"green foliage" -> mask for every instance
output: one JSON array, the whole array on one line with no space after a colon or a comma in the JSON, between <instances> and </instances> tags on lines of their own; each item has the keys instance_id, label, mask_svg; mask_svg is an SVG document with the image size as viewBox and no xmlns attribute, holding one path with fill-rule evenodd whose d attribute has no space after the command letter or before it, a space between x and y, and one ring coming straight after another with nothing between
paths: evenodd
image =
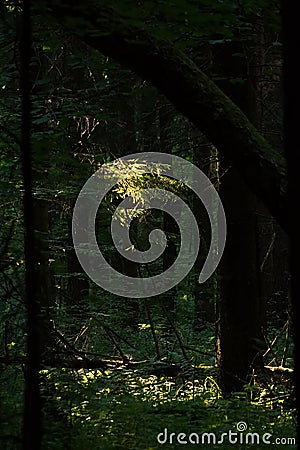
<instances>
[{"instance_id":1,"label":"green foliage","mask_svg":"<svg viewBox=\"0 0 300 450\"><path fill-rule=\"evenodd\" d=\"M142 370L129 371L121 368L119 370L102 374L99 370L63 371L44 371L46 389L55 389L45 404L45 408L53 408L57 410L56 416L47 424L46 449L86 449L92 446L97 449L120 448L148 449L161 448L156 439L158 434L166 427L170 432L201 433L213 431L219 435L226 430L231 429L235 431L237 423L243 420L248 424L248 431L262 434L267 432L276 437L294 437L294 418L286 407L284 398L288 392L288 388L277 390L275 398L269 397L268 388L264 389L257 385L246 387L245 392L237 394L229 399L223 398L213 376L203 373L186 382L170 378L142 375ZM59 442L55 437L62 424L61 419L65 423L65 440Z\"/></svg>"},{"instance_id":2,"label":"green foliage","mask_svg":"<svg viewBox=\"0 0 300 450\"><path fill-rule=\"evenodd\" d=\"M209 39L210 44L224 42L228 40L253 40L256 26L265 22L273 29L280 30L279 12L280 6L275 0L270 8L269 0L246 0L238 1L202 0L198 1L176 0L167 3L159 0L153 1L145 0L137 4L131 0L122 1L116 0L110 3L126 18L127 22L137 25L145 23L157 37L176 41L175 45L185 48L196 43L196 39ZM182 39L177 39L180 34Z\"/></svg>"}]
</instances>

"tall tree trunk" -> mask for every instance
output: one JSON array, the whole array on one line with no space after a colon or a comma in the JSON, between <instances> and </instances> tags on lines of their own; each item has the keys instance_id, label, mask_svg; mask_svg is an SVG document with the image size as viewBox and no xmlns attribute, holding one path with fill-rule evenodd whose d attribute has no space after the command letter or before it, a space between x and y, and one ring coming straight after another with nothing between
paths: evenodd
<instances>
[{"instance_id":1,"label":"tall tree trunk","mask_svg":"<svg viewBox=\"0 0 300 450\"><path fill-rule=\"evenodd\" d=\"M298 405L300 398L300 387L299 383L300 375L300 356L298 335L300 327L299 286L300 269L299 264L300 245L299 222L299 153L295 148L295 144L299 139L299 110L300 94L299 77L300 73L299 66L295 61L295 55L299 47L298 17L297 10L298 4L291 2L282 2L283 8L283 23L285 56L284 69L285 109L284 123L285 141L285 150L288 162L289 183L288 190L288 218L290 230L290 246L291 292L291 300L293 312L293 335L295 342L295 372L294 377L296 389L296 398ZM298 409L297 426L297 433L298 443L300 440L300 415Z\"/></svg>"},{"instance_id":2,"label":"tall tree trunk","mask_svg":"<svg viewBox=\"0 0 300 450\"><path fill-rule=\"evenodd\" d=\"M219 382L224 392L239 391L248 380L251 367L259 362L259 357L261 350L262 328L264 317L260 297L259 273L257 248L257 226L256 217L257 201L253 195L235 170L230 168L223 177L220 192L226 214L228 228L226 245L220 267L220 299L218 305L218 354Z\"/></svg>"},{"instance_id":3,"label":"tall tree trunk","mask_svg":"<svg viewBox=\"0 0 300 450\"><path fill-rule=\"evenodd\" d=\"M40 330L39 326L41 313L38 294L40 287L40 281L36 276L39 261L36 254L37 249L32 218L34 213L31 158L31 100L30 96L31 88L31 73L30 69L31 57L31 47L30 10L28 2L24 2L22 16L22 24L20 44L21 58L21 81L22 123L22 138L21 147L22 169L24 188L24 198L23 202L24 208L25 272L25 295L27 319L27 348L25 372L25 382L23 428L23 450L41 450L42 434L41 407L39 384L39 372L41 363Z\"/></svg>"},{"instance_id":4,"label":"tall tree trunk","mask_svg":"<svg viewBox=\"0 0 300 450\"><path fill-rule=\"evenodd\" d=\"M264 321L264 309L261 302L260 277L258 252L257 211L259 207L259 202L236 170L226 162L223 166L224 171L220 187L220 193L226 214L228 227L226 245L219 272L220 278L220 300L218 306L218 334L217 351L219 383L224 392L239 391L248 382L251 368L258 364L262 364L261 352L262 348L262 328ZM220 57L220 73L227 79L222 82L222 88L234 100L253 122L256 120L256 112L251 80L248 75L245 59L237 58L235 54L240 54L242 49L235 44L227 44L221 48ZM243 84L238 85L231 83L231 78L238 78L246 80Z\"/></svg>"}]
</instances>

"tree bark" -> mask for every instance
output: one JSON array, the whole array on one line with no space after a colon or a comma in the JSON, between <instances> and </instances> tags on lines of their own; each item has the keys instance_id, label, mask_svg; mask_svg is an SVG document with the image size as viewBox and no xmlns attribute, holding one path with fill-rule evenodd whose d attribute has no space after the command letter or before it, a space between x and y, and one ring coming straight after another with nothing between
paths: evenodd
<instances>
[{"instance_id":1,"label":"tree bark","mask_svg":"<svg viewBox=\"0 0 300 450\"><path fill-rule=\"evenodd\" d=\"M237 170L253 192L260 198L285 231L288 231L286 212L286 163L284 158L271 147L235 104L186 56L169 42L157 38L149 34L143 26L132 25L112 8L100 2L87 1L83 4L71 1L59 2L52 0L45 3L49 12L70 32L104 54L112 57L151 82L172 102L175 107L194 123Z\"/></svg>"},{"instance_id":2,"label":"tree bark","mask_svg":"<svg viewBox=\"0 0 300 450\"><path fill-rule=\"evenodd\" d=\"M235 168L230 166L223 158L223 176L221 177L220 194L226 213L228 227L226 244L220 267L220 300L218 304L218 343L217 341L219 382L224 392L240 391L249 379L253 367L263 365L262 356L263 341L262 328L264 322L265 308L261 301L261 289L259 265L257 216L260 206L260 201L250 190ZM239 106L252 121L258 124L256 94L252 81L252 72L248 70L245 57L241 58L236 56L244 50L235 42L221 46L217 60L222 78L222 86L225 91ZM245 80L242 84L231 83L232 79L238 78Z\"/></svg>"},{"instance_id":3,"label":"tree bark","mask_svg":"<svg viewBox=\"0 0 300 450\"><path fill-rule=\"evenodd\" d=\"M293 335L295 342L295 372L294 377L296 389L296 398L299 404L300 394L300 386L298 382L300 375L300 361L299 342L297 338L300 327L299 292L299 277L300 273L299 266L300 242L299 225L299 153L295 147L295 142L299 141L299 115L298 111L300 98L299 76L300 74L299 67L295 61L295 55L299 45L298 19L297 10L298 5L292 2L282 2L283 10L284 52L285 50L284 73L285 105L284 127L285 141L285 150L288 163L289 184L288 189L288 218L290 234L290 247L291 251L290 256L291 282L291 300L293 315L292 319L293 323ZM298 411L297 424L297 433L298 443L300 438L300 415Z\"/></svg>"},{"instance_id":4,"label":"tree bark","mask_svg":"<svg viewBox=\"0 0 300 450\"><path fill-rule=\"evenodd\" d=\"M220 194L224 207L227 212L228 229L226 246L220 266L220 300L218 304L218 344L217 351L219 383L224 392L240 391L249 380L252 368L260 363L262 344L262 327L264 315L260 297L259 271L257 249L257 230L256 211L259 204L234 168L228 169L222 180Z\"/></svg>"}]
</instances>

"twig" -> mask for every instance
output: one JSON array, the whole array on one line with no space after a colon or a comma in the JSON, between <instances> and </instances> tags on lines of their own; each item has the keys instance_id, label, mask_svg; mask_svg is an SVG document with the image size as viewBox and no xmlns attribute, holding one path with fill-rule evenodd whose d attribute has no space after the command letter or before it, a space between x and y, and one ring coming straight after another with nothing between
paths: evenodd
<instances>
[{"instance_id":1,"label":"twig","mask_svg":"<svg viewBox=\"0 0 300 450\"><path fill-rule=\"evenodd\" d=\"M108 326L103 325L103 329L106 333L108 337L111 341L120 355L124 363L124 364L128 362L129 359L128 358L122 350L119 344L114 337L111 331Z\"/></svg>"},{"instance_id":2,"label":"twig","mask_svg":"<svg viewBox=\"0 0 300 450\"><path fill-rule=\"evenodd\" d=\"M272 238L269 247L261 264L260 268L260 272L262 272L265 264L270 254L273 247L275 240L276 234L275 231L272 235Z\"/></svg>"},{"instance_id":3,"label":"twig","mask_svg":"<svg viewBox=\"0 0 300 450\"><path fill-rule=\"evenodd\" d=\"M213 353L206 352L184 344L183 346L185 349L193 351L201 354L207 356L213 357L216 355Z\"/></svg>"},{"instance_id":4,"label":"twig","mask_svg":"<svg viewBox=\"0 0 300 450\"><path fill-rule=\"evenodd\" d=\"M278 367L279 364L276 358L276 355L273 349L273 347L285 329L286 325L287 327L287 322L286 322L283 327L280 331L275 337L271 344L264 332L264 330L262 330L262 334L264 338L266 343L267 343L268 347L267 351L263 354L263 357L266 357L269 352L273 352L271 353L275 356L274 357L270 363L274 361Z\"/></svg>"},{"instance_id":5,"label":"twig","mask_svg":"<svg viewBox=\"0 0 300 450\"><path fill-rule=\"evenodd\" d=\"M284 348L283 353L283 355L281 361L281 367L283 367L285 363L286 358L288 349L289 349L289 340L288 342L289 334L289 320L287 321L286 332L286 339Z\"/></svg>"},{"instance_id":6,"label":"twig","mask_svg":"<svg viewBox=\"0 0 300 450\"><path fill-rule=\"evenodd\" d=\"M151 331L153 338L155 346L157 359L161 359L160 349L154 325L150 311L146 301L144 303L147 316L150 326Z\"/></svg>"},{"instance_id":7,"label":"twig","mask_svg":"<svg viewBox=\"0 0 300 450\"><path fill-rule=\"evenodd\" d=\"M104 325L103 322L96 317L94 316L91 317L99 323L100 323L102 327L105 326L106 326L106 328L110 330L110 332L114 334L118 339L122 341L130 347L134 349L136 349L136 347L130 343L127 339L123 337L118 333L107 325Z\"/></svg>"},{"instance_id":8,"label":"twig","mask_svg":"<svg viewBox=\"0 0 300 450\"><path fill-rule=\"evenodd\" d=\"M163 304L162 306L163 310L170 325L173 330L176 337L178 341L179 345L180 348L184 357L188 362L189 360L189 359L185 350L185 347L183 342L178 331L175 326L173 322L169 316L168 312L165 306Z\"/></svg>"}]
</instances>

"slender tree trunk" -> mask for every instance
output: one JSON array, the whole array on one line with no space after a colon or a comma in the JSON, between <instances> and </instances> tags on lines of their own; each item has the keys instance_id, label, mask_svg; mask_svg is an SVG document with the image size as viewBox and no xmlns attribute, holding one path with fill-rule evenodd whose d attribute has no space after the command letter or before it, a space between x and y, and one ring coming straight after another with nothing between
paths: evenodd
<instances>
[{"instance_id":1,"label":"slender tree trunk","mask_svg":"<svg viewBox=\"0 0 300 450\"><path fill-rule=\"evenodd\" d=\"M194 314L194 326L195 330L200 330L204 328L207 321L212 323L216 321L215 312L215 293L216 289L215 282L215 276L211 276L204 284L199 284L197 279L193 285L195 301ZM195 266L197 275L199 274L203 265L209 249L209 244L210 228L207 216L202 203L198 196L194 195L193 210L200 228L200 238L201 246ZM194 152L193 159L194 164L199 167L206 176L210 177L210 178L213 183L213 166L215 163L212 159L217 156L213 154L213 148L211 144L203 144L201 147L201 151Z\"/></svg>"},{"instance_id":2,"label":"slender tree trunk","mask_svg":"<svg viewBox=\"0 0 300 450\"><path fill-rule=\"evenodd\" d=\"M78 260L78 259L72 244L72 218L69 218L68 222L69 238L69 249L67 252L67 265L68 277L67 284L66 303L67 313L72 320L72 322L68 328L68 332L74 340L74 335L77 336L88 317L89 311L89 280Z\"/></svg>"},{"instance_id":3,"label":"slender tree trunk","mask_svg":"<svg viewBox=\"0 0 300 450\"><path fill-rule=\"evenodd\" d=\"M32 221L32 217L34 212L32 180L31 153L31 101L30 97L31 85L30 69L31 51L30 8L28 2L24 2L22 16L22 25L20 45L21 55L21 90L22 112L22 140L21 147L22 167L24 186L24 227L25 233L24 237L25 241L25 294L27 318L27 350L25 372L25 391L23 425L23 450L40 450L42 438L41 406L39 384L39 372L41 361L40 332L39 324L41 312L38 296L39 287L39 281L36 277L36 271L38 262L36 258L36 243L34 233L34 225Z\"/></svg>"},{"instance_id":4,"label":"slender tree trunk","mask_svg":"<svg viewBox=\"0 0 300 450\"><path fill-rule=\"evenodd\" d=\"M119 107L119 122L121 125L121 133L116 137L116 141L119 147L115 149L115 155L113 156L119 157L125 154L137 153L138 149L138 142L137 135L139 138L139 114L136 110L136 105L128 104L126 98L121 100ZM138 299L119 297L114 300L114 301L122 315L122 325L137 329L138 327L140 305ZM138 267L138 263L128 260L120 255L116 249L115 250L111 259L114 267L120 272L130 277L139 277ZM131 235L133 244L137 245L139 242L139 232L138 227L141 226L134 221L133 220L131 228ZM111 146L115 146L113 142Z\"/></svg>"},{"instance_id":5,"label":"slender tree trunk","mask_svg":"<svg viewBox=\"0 0 300 450\"><path fill-rule=\"evenodd\" d=\"M159 135L160 151L166 153L172 154L172 136L171 135L172 123L174 116L174 112L172 106L167 103L165 98L163 98L158 102L159 114ZM175 240L178 232L178 229L173 218L171 218L169 214L164 212L163 215L163 229L167 236L167 245L163 255L163 271L165 271L172 265L176 258L177 253ZM175 287L162 294L163 305L174 320L175 308L176 287ZM166 327L169 328L169 324L167 321Z\"/></svg>"},{"instance_id":6,"label":"slender tree trunk","mask_svg":"<svg viewBox=\"0 0 300 450\"><path fill-rule=\"evenodd\" d=\"M35 268L36 276L36 294L40 307L40 340L42 360L50 359L54 351L54 343L52 334L51 315L51 310L54 306L54 296L51 287L51 275L49 263L50 254L49 245L49 202L41 192L43 189L47 189L49 161L50 158L49 145L47 138L38 141L38 145L35 145L35 133L43 133L45 126L43 123L35 123L41 116L33 114L32 139L32 179L34 193L32 218L35 237L35 242L34 253L36 264ZM49 65L41 49L37 46L33 46L32 51L31 78L31 94L36 98L44 105L44 114L49 113L47 105L47 90L45 90L36 82L46 76Z\"/></svg>"},{"instance_id":7,"label":"slender tree trunk","mask_svg":"<svg viewBox=\"0 0 300 450\"><path fill-rule=\"evenodd\" d=\"M39 327L41 355L43 360L51 359L54 349L54 345L51 333L52 329L51 320L51 307L53 307L53 302L51 296L51 279L49 265L48 220L48 201L41 199L34 199L33 204L33 219L32 221L34 229L35 239L34 255L35 259L35 281L36 297L39 303L40 313Z\"/></svg>"}]
</instances>

